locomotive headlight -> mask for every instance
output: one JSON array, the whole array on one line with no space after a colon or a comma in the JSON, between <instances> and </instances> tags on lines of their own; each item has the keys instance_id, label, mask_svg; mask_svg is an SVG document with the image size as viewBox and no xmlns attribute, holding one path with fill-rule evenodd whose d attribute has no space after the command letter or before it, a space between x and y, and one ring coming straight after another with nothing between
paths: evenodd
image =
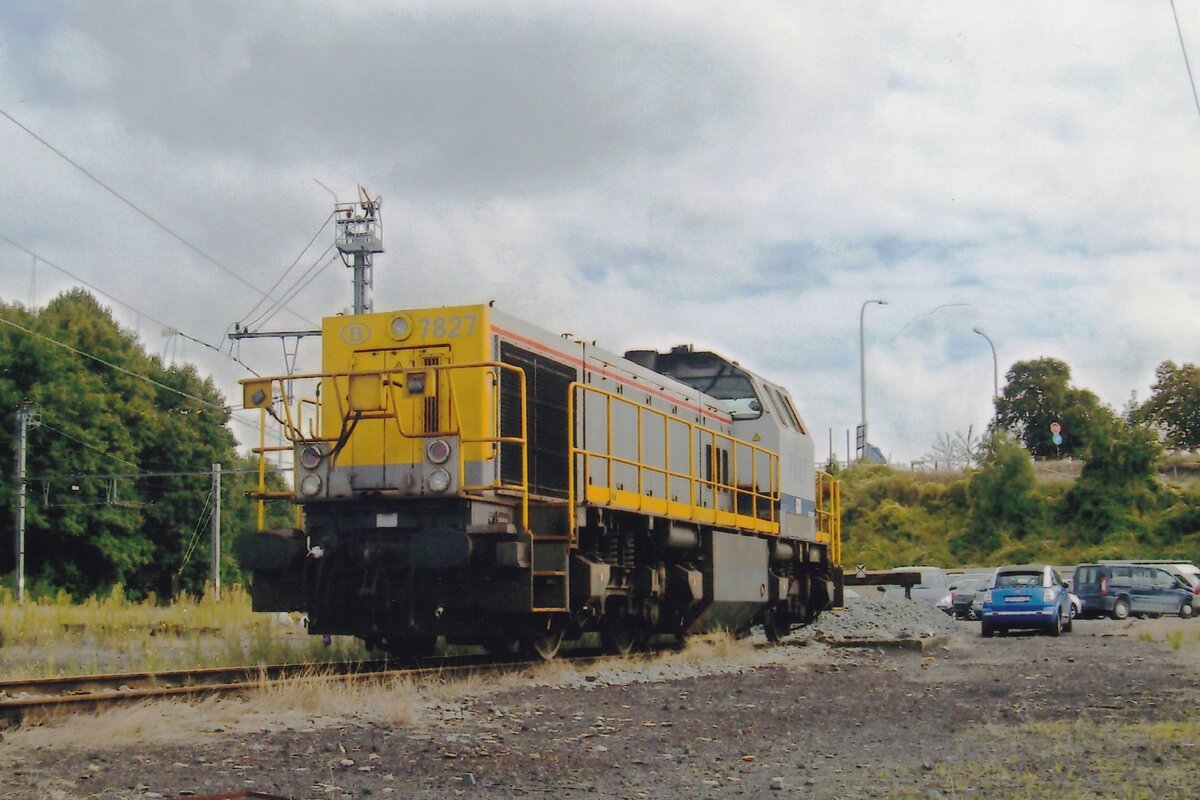
<instances>
[{"instance_id":1,"label":"locomotive headlight","mask_svg":"<svg viewBox=\"0 0 1200 800\"><path fill-rule=\"evenodd\" d=\"M411 395L419 395L424 394L426 377L425 372L416 372L406 374L405 379L406 391Z\"/></svg>"},{"instance_id":2,"label":"locomotive headlight","mask_svg":"<svg viewBox=\"0 0 1200 800\"><path fill-rule=\"evenodd\" d=\"M430 461L435 464L442 464L446 462L451 454L451 449L449 444L445 440L438 439L431 442L427 448L427 455Z\"/></svg>"},{"instance_id":3,"label":"locomotive headlight","mask_svg":"<svg viewBox=\"0 0 1200 800\"><path fill-rule=\"evenodd\" d=\"M431 490L438 493L444 492L449 488L451 480L449 473L444 469L434 469L429 475L428 485Z\"/></svg>"},{"instance_id":4,"label":"locomotive headlight","mask_svg":"<svg viewBox=\"0 0 1200 800\"><path fill-rule=\"evenodd\" d=\"M316 468L321 462L323 455L320 449L315 445L310 444L302 446L299 459L302 466L307 469L311 470Z\"/></svg>"},{"instance_id":5,"label":"locomotive headlight","mask_svg":"<svg viewBox=\"0 0 1200 800\"><path fill-rule=\"evenodd\" d=\"M390 333L393 338L400 341L407 339L411 334L414 328L412 320L408 315L400 315L392 318L389 328Z\"/></svg>"},{"instance_id":6,"label":"locomotive headlight","mask_svg":"<svg viewBox=\"0 0 1200 800\"><path fill-rule=\"evenodd\" d=\"M315 474L307 474L300 482L300 490L301 494L307 497L311 497L316 495L320 491L322 484L321 478Z\"/></svg>"}]
</instances>

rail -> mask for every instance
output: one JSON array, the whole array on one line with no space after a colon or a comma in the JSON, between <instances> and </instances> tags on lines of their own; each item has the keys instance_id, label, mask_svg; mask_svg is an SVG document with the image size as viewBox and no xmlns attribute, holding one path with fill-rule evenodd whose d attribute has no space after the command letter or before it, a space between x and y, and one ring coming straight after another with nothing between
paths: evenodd
<instances>
[{"instance_id":1,"label":"rail","mask_svg":"<svg viewBox=\"0 0 1200 800\"><path fill-rule=\"evenodd\" d=\"M568 431L576 431L577 398L593 395L603 401L605 424L603 450L579 446L573 433L568 466L568 505L573 509L579 501L579 484L583 485L583 501L703 523L714 524L773 535L779 534L779 456L771 451L603 389L573 381L569 388ZM631 409L636 417L636 453L632 458L614 453L613 406ZM662 465L647 463L645 451L645 418L662 421ZM672 443L681 449L671 430L687 431L687 471L671 465ZM614 480L614 466L625 466L637 475L633 492ZM665 490L662 499L648 494L646 475L659 477ZM673 481L687 485L687 503L677 500L670 490ZM701 461L697 456L697 444L709 446L704 461L706 475L696 474ZM741 452L749 452L749 472L738 457ZM721 496L729 499L729 510L719 508ZM599 476L592 467L593 460L604 465ZM705 504L705 489L713 501L711 507ZM730 453L728 469L720 453ZM759 470L759 460L766 462L765 470ZM765 482L766 490L759 487L760 478Z\"/></svg>"}]
</instances>

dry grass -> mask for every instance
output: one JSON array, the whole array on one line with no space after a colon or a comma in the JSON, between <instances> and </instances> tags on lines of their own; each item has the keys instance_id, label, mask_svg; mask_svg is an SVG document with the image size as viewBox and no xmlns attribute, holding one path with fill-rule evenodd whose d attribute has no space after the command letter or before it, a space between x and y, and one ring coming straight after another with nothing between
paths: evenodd
<instances>
[{"instance_id":1,"label":"dry grass","mask_svg":"<svg viewBox=\"0 0 1200 800\"><path fill-rule=\"evenodd\" d=\"M221 600L185 597L170 606L158 606L152 598L142 602L129 601L118 587L110 595L75 603L67 595L29 600L22 607L9 595L0 593L0 674L13 678L58 676L108 672L135 672L209 666L239 666L265 663L362 660L368 654L356 640L338 636L329 647L316 637L308 636L297 615L255 614L247 594L235 585L224 592Z\"/></svg>"},{"instance_id":2,"label":"dry grass","mask_svg":"<svg viewBox=\"0 0 1200 800\"><path fill-rule=\"evenodd\" d=\"M917 781L926 788L932 783L948 798L1042 798L1050 796L1064 800L1105 797L1129 798L1135 800L1166 797L1190 797L1194 792L1195 769L1190 756L1200 732L1200 721L1130 722L1093 719L1079 719L1070 721L1038 722L1015 726L984 726L971 740L982 743L1003 743L1007 746L976 748L969 758L960 761L946 760ZM916 789L893 796L907 798L926 798L925 789Z\"/></svg>"},{"instance_id":3,"label":"dry grass","mask_svg":"<svg viewBox=\"0 0 1200 800\"><path fill-rule=\"evenodd\" d=\"M417 725L442 691L436 684L395 677L349 681L315 671L310 675L282 682L263 681L259 688L246 696L185 700L155 701L107 709L87 717L74 716L39 724L29 724L5 733L5 743L13 750L31 749L122 748L141 743L170 744L197 743L216 736L272 730L324 728L350 720L375 722L404 727Z\"/></svg>"}]
</instances>

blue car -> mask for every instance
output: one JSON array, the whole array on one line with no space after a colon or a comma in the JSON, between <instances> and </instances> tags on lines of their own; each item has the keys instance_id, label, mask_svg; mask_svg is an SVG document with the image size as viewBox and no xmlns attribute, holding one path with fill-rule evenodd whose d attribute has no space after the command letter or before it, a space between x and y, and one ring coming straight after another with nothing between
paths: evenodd
<instances>
[{"instance_id":1,"label":"blue car","mask_svg":"<svg viewBox=\"0 0 1200 800\"><path fill-rule=\"evenodd\" d=\"M1073 614L1070 596L1064 581L1052 566L1033 564L1001 567L997 569L991 582L991 587L983 604L981 620L983 638L989 638L998 632L1002 634L1013 629L1037 629L1055 637L1071 630Z\"/></svg>"}]
</instances>

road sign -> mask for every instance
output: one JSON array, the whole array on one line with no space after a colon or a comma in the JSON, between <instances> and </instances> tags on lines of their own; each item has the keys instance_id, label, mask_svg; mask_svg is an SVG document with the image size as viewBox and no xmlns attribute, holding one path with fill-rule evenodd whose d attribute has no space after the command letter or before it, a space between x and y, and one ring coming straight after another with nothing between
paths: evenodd
<instances>
[{"instance_id":1,"label":"road sign","mask_svg":"<svg viewBox=\"0 0 1200 800\"><path fill-rule=\"evenodd\" d=\"M1050 423L1049 428L1052 434L1057 435L1061 433L1061 426L1059 422L1054 421Z\"/></svg>"},{"instance_id":2,"label":"road sign","mask_svg":"<svg viewBox=\"0 0 1200 800\"><path fill-rule=\"evenodd\" d=\"M866 578L866 566L863 564L856 564L856 577L861 578Z\"/></svg>"},{"instance_id":3,"label":"road sign","mask_svg":"<svg viewBox=\"0 0 1200 800\"><path fill-rule=\"evenodd\" d=\"M1052 442L1056 447L1062 445L1063 439L1061 435L1055 432L1052 437Z\"/></svg>"}]
</instances>

